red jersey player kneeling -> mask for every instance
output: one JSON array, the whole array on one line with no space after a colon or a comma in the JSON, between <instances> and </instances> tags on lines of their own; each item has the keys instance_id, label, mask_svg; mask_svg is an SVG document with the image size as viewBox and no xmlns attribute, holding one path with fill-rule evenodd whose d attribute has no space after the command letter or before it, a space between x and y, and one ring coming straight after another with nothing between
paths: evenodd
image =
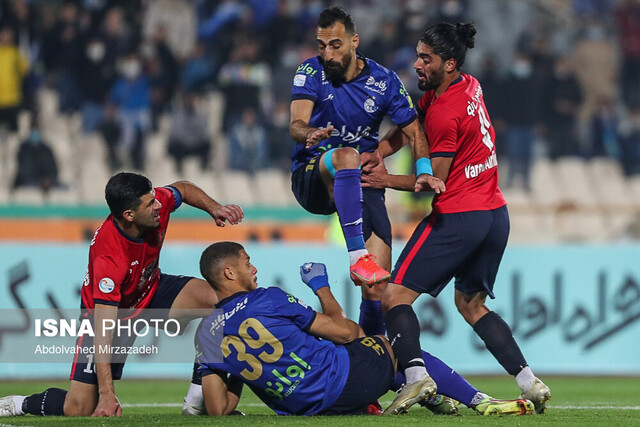
<instances>
[{"instance_id":1,"label":"red jersey player kneeling","mask_svg":"<svg viewBox=\"0 0 640 427\"><path fill-rule=\"evenodd\" d=\"M187 276L177 276L161 273L159 266L159 257L171 213L184 203L207 212L221 228L225 223L238 224L245 216L238 205L221 205L191 182L179 181L164 187L154 188L148 178L139 174L124 172L112 176L105 187L105 197L111 213L96 231L90 244L88 269L82 288L82 302L83 316L92 320L95 336L81 335L75 345L92 351L80 351L73 360L69 391L54 388L29 396L8 396L0 399L0 416L31 414L37 415L96 416L120 416L121 408L115 393L113 380L120 379L125 359L109 354L103 354L95 349L132 345L136 335L124 338L108 331L106 325L115 323L118 316L137 317L146 309L157 309L168 319L175 319L181 326L193 319L208 315L218 300L217 296L204 280ZM199 379L195 374L185 402L187 408L202 406L203 400Z\"/></svg>"}]
</instances>

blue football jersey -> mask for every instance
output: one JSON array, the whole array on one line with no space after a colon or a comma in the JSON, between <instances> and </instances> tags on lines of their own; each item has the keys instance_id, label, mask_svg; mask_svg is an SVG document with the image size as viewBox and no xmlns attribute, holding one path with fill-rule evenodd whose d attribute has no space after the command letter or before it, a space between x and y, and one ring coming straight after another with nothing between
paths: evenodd
<instances>
[{"instance_id":1,"label":"blue football jersey","mask_svg":"<svg viewBox=\"0 0 640 427\"><path fill-rule=\"evenodd\" d=\"M203 321L196 334L197 357L202 375L222 371L241 379L268 406L280 415L312 415L328 409L333 405L344 388L349 372L349 357L346 349L327 340L321 340L305 332L315 319L316 313L299 299L274 286L236 294L220 302L210 316Z\"/></svg>"},{"instance_id":2,"label":"blue football jersey","mask_svg":"<svg viewBox=\"0 0 640 427\"><path fill-rule=\"evenodd\" d=\"M402 128L412 122L416 117L412 101L396 73L378 64L372 60L359 56L366 63L360 74L350 81L339 84L334 84L326 78L322 63L318 57L310 58L298 67L293 80L291 100L307 99L313 101L314 105L309 125L313 127L324 128L333 125L334 129L331 137L308 149L301 143L296 143L292 155L292 171L305 164L313 157L330 149L348 146L356 149L360 152L372 152L378 147L379 127L385 115L389 115L392 122Z\"/></svg>"}]
</instances>

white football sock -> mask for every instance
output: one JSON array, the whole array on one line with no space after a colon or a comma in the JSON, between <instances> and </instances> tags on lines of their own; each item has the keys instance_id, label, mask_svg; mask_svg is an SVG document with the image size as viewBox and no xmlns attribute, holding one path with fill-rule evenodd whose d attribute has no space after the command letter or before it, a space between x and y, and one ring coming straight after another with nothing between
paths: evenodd
<instances>
[{"instance_id":1,"label":"white football sock","mask_svg":"<svg viewBox=\"0 0 640 427\"><path fill-rule=\"evenodd\" d=\"M16 414L17 415L24 415L24 413L22 410L22 406L24 401L26 397L25 395L16 395L12 397L12 400L15 406Z\"/></svg>"},{"instance_id":2,"label":"white football sock","mask_svg":"<svg viewBox=\"0 0 640 427\"><path fill-rule=\"evenodd\" d=\"M368 251L365 249L358 249L353 251L349 251L350 266L356 263L360 257L368 254Z\"/></svg>"},{"instance_id":3,"label":"white football sock","mask_svg":"<svg viewBox=\"0 0 640 427\"><path fill-rule=\"evenodd\" d=\"M186 397L185 398L185 402L193 406L204 406L204 400L202 390L202 385L191 383Z\"/></svg>"},{"instance_id":4,"label":"white football sock","mask_svg":"<svg viewBox=\"0 0 640 427\"><path fill-rule=\"evenodd\" d=\"M427 376L428 374L424 365L412 366L405 369L404 372L406 379L406 384L411 384L420 380ZM418 359L421 361L423 359Z\"/></svg>"},{"instance_id":5,"label":"white football sock","mask_svg":"<svg viewBox=\"0 0 640 427\"><path fill-rule=\"evenodd\" d=\"M520 371L515 377L516 381L522 392L525 392L531 389L535 377L531 369L527 366Z\"/></svg>"}]
</instances>

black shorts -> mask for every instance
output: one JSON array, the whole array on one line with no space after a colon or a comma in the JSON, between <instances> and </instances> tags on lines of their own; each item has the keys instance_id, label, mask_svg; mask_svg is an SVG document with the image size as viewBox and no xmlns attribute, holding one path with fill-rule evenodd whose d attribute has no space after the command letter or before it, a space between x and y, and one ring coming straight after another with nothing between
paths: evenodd
<instances>
[{"instance_id":1,"label":"black shorts","mask_svg":"<svg viewBox=\"0 0 640 427\"><path fill-rule=\"evenodd\" d=\"M395 376L393 363L382 338L375 336L361 337L345 345L349 355L350 365L349 376L342 392L332 407L321 415L356 414L361 414L365 412L367 406L382 396L388 391Z\"/></svg>"},{"instance_id":2,"label":"black shorts","mask_svg":"<svg viewBox=\"0 0 640 427\"><path fill-rule=\"evenodd\" d=\"M435 297L441 292L451 279L455 277L455 288L465 294L472 294L485 291L494 299L493 289L499 266L507 243L510 226L507 206L495 210L466 212L445 214L432 213L419 224L397 260L389 282L401 285L420 293L427 293Z\"/></svg>"},{"instance_id":3,"label":"black shorts","mask_svg":"<svg viewBox=\"0 0 640 427\"><path fill-rule=\"evenodd\" d=\"M194 277L186 276L178 276L165 274L161 274L158 288L148 308L151 309L167 309L164 318L168 318L169 310L175 299L184 287ZM97 384L97 376L95 370L94 355L78 352L75 356L73 362L70 376L70 380L74 380L88 384ZM117 347L128 347L134 344L136 336L134 335L124 337L124 336L114 338L112 346ZM93 337L86 335L80 335L76 341L76 346L83 348L93 348ZM119 380L122 376L124 366L125 362L111 363L112 376L113 380ZM91 318L90 314L86 313L82 316Z\"/></svg>"},{"instance_id":4,"label":"black shorts","mask_svg":"<svg viewBox=\"0 0 640 427\"><path fill-rule=\"evenodd\" d=\"M292 191L299 204L310 213L322 215L329 215L336 212L336 207L321 177L319 163L322 155L318 155L310 160L307 164L296 169L292 174ZM391 225L385 205L385 189L363 188L363 234L365 241L374 233L390 247L392 242Z\"/></svg>"}]
</instances>

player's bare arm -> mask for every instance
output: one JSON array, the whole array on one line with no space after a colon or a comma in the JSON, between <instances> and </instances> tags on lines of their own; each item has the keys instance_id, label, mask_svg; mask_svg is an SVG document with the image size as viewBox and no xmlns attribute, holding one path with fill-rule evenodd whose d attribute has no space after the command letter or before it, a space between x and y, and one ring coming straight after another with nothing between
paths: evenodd
<instances>
[{"instance_id":1,"label":"player's bare arm","mask_svg":"<svg viewBox=\"0 0 640 427\"><path fill-rule=\"evenodd\" d=\"M235 225L241 222L244 216L243 210L239 206L232 204L222 205L207 195L204 191L194 184L188 181L180 181L170 184L181 193L184 203L202 210L209 213L219 227L224 227L226 222Z\"/></svg>"},{"instance_id":2,"label":"player's bare arm","mask_svg":"<svg viewBox=\"0 0 640 427\"><path fill-rule=\"evenodd\" d=\"M425 174L420 175L416 180L415 187L415 192L424 191L428 191L433 188L433 183L429 182L429 180L435 178L444 184L448 176L453 158L449 157L436 157L431 160L433 171L433 178L431 175Z\"/></svg>"},{"instance_id":3,"label":"player's bare arm","mask_svg":"<svg viewBox=\"0 0 640 427\"><path fill-rule=\"evenodd\" d=\"M413 159L429 158L429 148L426 137L419 123L418 118L402 129L403 134L407 137L412 150ZM438 194L445 191L446 187L444 183L440 178L427 174L421 174L415 182L414 191L432 191Z\"/></svg>"},{"instance_id":4,"label":"player's bare arm","mask_svg":"<svg viewBox=\"0 0 640 427\"><path fill-rule=\"evenodd\" d=\"M216 373L202 377L202 381L203 393L205 401L205 406L208 415L218 416L227 415L236 409L239 401L243 383L232 377L226 380Z\"/></svg>"},{"instance_id":5,"label":"player's bare arm","mask_svg":"<svg viewBox=\"0 0 640 427\"><path fill-rule=\"evenodd\" d=\"M103 417L120 416L122 411L120 404L115 393L112 376L111 365L111 355L107 352L100 352L99 348L109 348L112 342L113 334L112 328L106 331L102 328L106 320L110 320L115 323L117 316L117 307L103 304L96 304L94 315L94 332L95 330L94 348L96 373L98 380L98 403L92 415L94 417Z\"/></svg>"},{"instance_id":6,"label":"player's bare arm","mask_svg":"<svg viewBox=\"0 0 640 427\"><path fill-rule=\"evenodd\" d=\"M347 318L343 310L331 292L325 264L319 263L309 262L304 264L300 268L300 273L301 279L317 296L321 303L322 313L316 313L316 317L309 328L309 333L315 336L330 340L335 343L340 344L346 343L364 335L360 326Z\"/></svg>"},{"instance_id":7,"label":"player's bare arm","mask_svg":"<svg viewBox=\"0 0 640 427\"><path fill-rule=\"evenodd\" d=\"M313 101L302 99L292 101L290 110L291 114L289 129L291 138L298 143L304 143L307 148L317 144L323 140L329 138L333 130L333 125L326 128L320 128L309 126L309 123L314 105Z\"/></svg>"},{"instance_id":8,"label":"player's bare arm","mask_svg":"<svg viewBox=\"0 0 640 427\"><path fill-rule=\"evenodd\" d=\"M390 174L387 169L380 153L378 153L378 163L375 167L369 168L367 172L363 171L362 178L362 186L366 187L383 189L384 188L389 188L402 191L413 191L416 179L414 174L398 175Z\"/></svg>"},{"instance_id":9,"label":"player's bare arm","mask_svg":"<svg viewBox=\"0 0 640 427\"><path fill-rule=\"evenodd\" d=\"M393 126L380 141L377 148L374 152L370 152L360 153L361 167L363 174L368 172L379 164L381 158L385 158L393 154L403 147L406 142L403 134L397 126ZM379 189L384 187L375 187Z\"/></svg>"},{"instance_id":10,"label":"player's bare arm","mask_svg":"<svg viewBox=\"0 0 640 427\"><path fill-rule=\"evenodd\" d=\"M365 335L359 325L347 318L344 312L328 287L319 288L316 294L320 301L322 309L322 313L317 313L316 317L309 329L310 334L329 340L337 344L343 344Z\"/></svg>"}]
</instances>

